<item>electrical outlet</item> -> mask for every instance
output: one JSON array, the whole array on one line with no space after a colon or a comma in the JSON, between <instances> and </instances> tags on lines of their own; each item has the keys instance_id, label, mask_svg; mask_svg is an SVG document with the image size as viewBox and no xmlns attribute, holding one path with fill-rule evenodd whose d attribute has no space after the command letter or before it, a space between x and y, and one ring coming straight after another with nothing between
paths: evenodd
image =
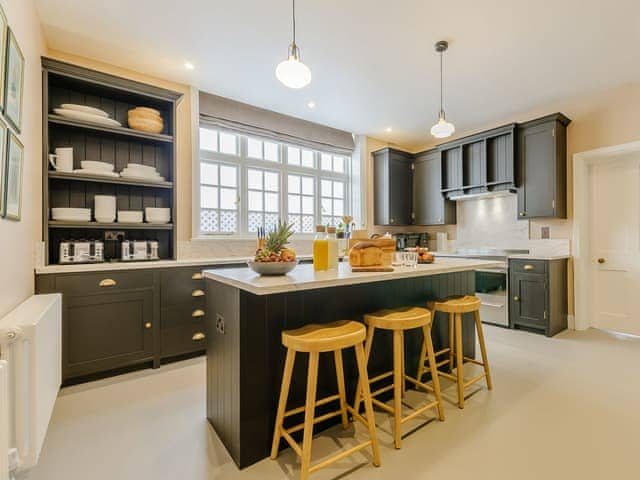
<instances>
[{"instance_id":1,"label":"electrical outlet","mask_svg":"<svg viewBox=\"0 0 640 480\"><path fill-rule=\"evenodd\" d=\"M122 231L105 231L104 233L104 237L105 241L114 240L123 240L125 237L125 233Z\"/></svg>"},{"instance_id":2,"label":"electrical outlet","mask_svg":"<svg viewBox=\"0 0 640 480\"><path fill-rule=\"evenodd\" d=\"M216 314L216 329L220 334L224 334L225 333L225 329L224 318L221 314Z\"/></svg>"},{"instance_id":3,"label":"electrical outlet","mask_svg":"<svg viewBox=\"0 0 640 480\"><path fill-rule=\"evenodd\" d=\"M542 226L541 229L541 239L549 239L550 237L550 227L548 226Z\"/></svg>"}]
</instances>

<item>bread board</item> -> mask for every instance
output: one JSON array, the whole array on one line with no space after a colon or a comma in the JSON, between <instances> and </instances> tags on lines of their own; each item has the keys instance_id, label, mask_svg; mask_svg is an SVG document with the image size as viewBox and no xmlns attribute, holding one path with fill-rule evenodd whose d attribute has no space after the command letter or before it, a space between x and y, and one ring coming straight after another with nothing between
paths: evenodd
<instances>
[{"instance_id":1,"label":"bread board","mask_svg":"<svg viewBox=\"0 0 640 480\"><path fill-rule=\"evenodd\" d=\"M352 272L356 273L367 272L393 272L394 268L393 267L385 266L370 266L366 267L351 267L352 271Z\"/></svg>"}]
</instances>

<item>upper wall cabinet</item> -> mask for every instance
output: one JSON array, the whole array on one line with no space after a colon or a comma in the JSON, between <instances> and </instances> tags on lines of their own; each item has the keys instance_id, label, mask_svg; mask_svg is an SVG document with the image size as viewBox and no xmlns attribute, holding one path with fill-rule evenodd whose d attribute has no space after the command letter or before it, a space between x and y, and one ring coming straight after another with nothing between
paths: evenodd
<instances>
[{"instance_id":1,"label":"upper wall cabinet","mask_svg":"<svg viewBox=\"0 0 640 480\"><path fill-rule=\"evenodd\" d=\"M518 125L518 161L517 165L518 185L518 209L520 218L541 218L545 217L566 218L567 213L566 200L566 128L571 120L558 113Z\"/></svg>"},{"instance_id":2,"label":"upper wall cabinet","mask_svg":"<svg viewBox=\"0 0 640 480\"><path fill-rule=\"evenodd\" d=\"M374 189L374 224L379 225L411 225L413 176L412 168L413 156L409 153L389 148L384 148L373 153Z\"/></svg>"},{"instance_id":3,"label":"upper wall cabinet","mask_svg":"<svg viewBox=\"0 0 640 480\"><path fill-rule=\"evenodd\" d=\"M442 162L442 193L448 198L458 198L465 195L479 194L515 188L514 165L515 150L514 149L516 124L511 124L440 145L437 149L441 152Z\"/></svg>"},{"instance_id":4,"label":"upper wall cabinet","mask_svg":"<svg viewBox=\"0 0 640 480\"><path fill-rule=\"evenodd\" d=\"M413 219L415 225L434 225L451 224L456 222L456 208L454 202L446 199L441 191L442 179L442 168L441 153L438 149L434 149L416 154L414 163L413 180Z\"/></svg>"}]
</instances>

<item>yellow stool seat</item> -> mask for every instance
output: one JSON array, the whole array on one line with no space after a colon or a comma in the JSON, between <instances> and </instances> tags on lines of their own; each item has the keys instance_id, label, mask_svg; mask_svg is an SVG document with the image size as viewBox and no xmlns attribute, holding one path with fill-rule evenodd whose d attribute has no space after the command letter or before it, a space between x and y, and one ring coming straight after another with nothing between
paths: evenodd
<instances>
[{"instance_id":1,"label":"yellow stool seat","mask_svg":"<svg viewBox=\"0 0 640 480\"><path fill-rule=\"evenodd\" d=\"M325 324L310 324L297 329L284 331L282 333L282 344L286 347L299 352L323 352L332 351L354 346L358 343L362 343L366 335L366 330L363 324L353 321L343 320Z\"/></svg>"},{"instance_id":2,"label":"yellow stool seat","mask_svg":"<svg viewBox=\"0 0 640 480\"><path fill-rule=\"evenodd\" d=\"M431 321L431 314L429 310L419 307L402 307L404 308L388 309L381 310L374 313L365 315L364 318L365 323L370 327L392 330L406 330L430 325Z\"/></svg>"},{"instance_id":3,"label":"yellow stool seat","mask_svg":"<svg viewBox=\"0 0 640 480\"><path fill-rule=\"evenodd\" d=\"M466 296L450 298L451 299L428 302L428 306L432 310L448 313L470 313L479 310L482 301L477 297L468 295Z\"/></svg>"}]
</instances>

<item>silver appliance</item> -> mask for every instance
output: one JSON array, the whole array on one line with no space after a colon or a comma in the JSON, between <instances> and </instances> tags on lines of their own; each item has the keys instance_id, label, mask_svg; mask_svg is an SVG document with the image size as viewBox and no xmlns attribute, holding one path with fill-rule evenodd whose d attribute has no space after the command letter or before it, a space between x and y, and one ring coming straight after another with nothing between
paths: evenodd
<instances>
[{"instance_id":1,"label":"silver appliance","mask_svg":"<svg viewBox=\"0 0 640 480\"><path fill-rule=\"evenodd\" d=\"M141 241L137 240L126 240L121 243L121 261L159 260L159 246L158 241L146 240Z\"/></svg>"},{"instance_id":2,"label":"silver appliance","mask_svg":"<svg viewBox=\"0 0 640 480\"><path fill-rule=\"evenodd\" d=\"M104 245L102 241L90 240L88 241L83 240L79 241L61 241L59 248L59 263L63 264L78 263L99 263L104 262Z\"/></svg>"},{"instance_id":3,"label":"silver appliance","mask_svg":"<svg viewBox=\"0 0 640 480\"><path fill-rule=\"evenodd\" d=\"M508 256L518 254L529 254L528 250L469 249L459 249L454 252L439 255L446 256L496 261L500 263L499 266L483 269L476 269L475 274L476 296L481 299L480 315L483 323L487 323L505 327L509 327L509 313L508 309L509 299Z\"/></svg>"}]
</instances>

